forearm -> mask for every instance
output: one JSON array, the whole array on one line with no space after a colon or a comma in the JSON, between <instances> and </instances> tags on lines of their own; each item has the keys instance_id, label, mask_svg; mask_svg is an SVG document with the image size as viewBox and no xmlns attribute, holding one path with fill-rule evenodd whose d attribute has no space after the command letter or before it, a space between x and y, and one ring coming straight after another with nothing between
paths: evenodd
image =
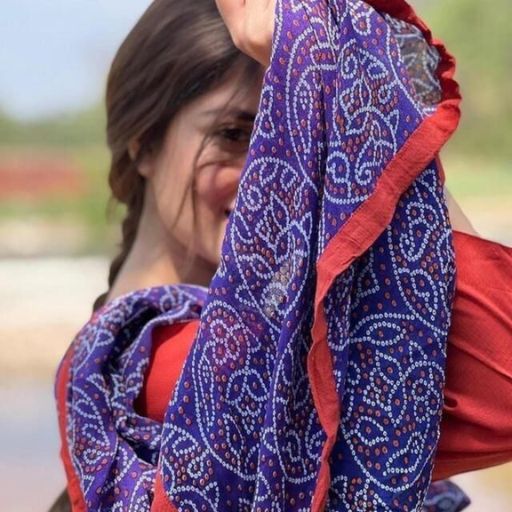
<instances>
[{"instance_id":1,"label":"forearm","mask_svg":"<svg viewBox=\"0 0 512 512\"><path fill-rule=\"evenodd\" d=\"M464 232L476 236L480 236L473 226L468 218L464 213L460 206L455 200L447 188L444 188L449 213L450 221L454 230Z\"/></svg>"}]
</instances>

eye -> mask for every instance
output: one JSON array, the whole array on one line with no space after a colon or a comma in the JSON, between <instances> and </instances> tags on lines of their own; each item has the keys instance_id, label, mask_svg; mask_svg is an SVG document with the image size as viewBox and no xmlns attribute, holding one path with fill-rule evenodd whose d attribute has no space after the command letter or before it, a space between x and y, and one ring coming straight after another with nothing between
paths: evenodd
<instances>
[{"instance_id":1,"label":"eye","mask_svg":"<svg viewBox=\"0 0 512 512\"><path fill-rule=\"evenodd\" d=\"M243 135L240 129L236 128L227 128L220 130L220 131L219 135L225 139L231 141L239 141L242 136Z\"/></svg>"},{"instance_id":2,"label":"eye","mask_svg":"<svg viewBox=\"0 0 512 512\"><path fill-rule=\"evenodd\" d=\"M249 144L252 130L252 124L245 125L245 124L226 124L218 127L212 134L214 143L223 151L237 156L248 151Z\"/></svg>"},{"instance_id":3,"label":"eye","mask_svg":"<svg viewBox=\"0 0 512 512\"><path fill-rule=\"evenodd\" d=\"M219 130L218 135L227 141L232 142L243 143L248 143L250 138L250 132L244 128L238 127L224 127Z\"/></svg>"}]
</instances>

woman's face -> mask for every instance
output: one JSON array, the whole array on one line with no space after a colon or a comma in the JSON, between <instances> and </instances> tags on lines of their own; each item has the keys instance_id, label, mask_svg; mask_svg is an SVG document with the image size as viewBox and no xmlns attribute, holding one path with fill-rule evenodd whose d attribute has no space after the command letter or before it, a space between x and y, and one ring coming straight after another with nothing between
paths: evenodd
<instances>
[{"instance_id":1,"label":"woman's face","mask_svg":"<svg viewBox=\"0 0 512 512\"><path fill-rule=\"evenodd\" d=\"M240 80L234 77L225 84L199 98L183 108L173 120L169 127L160 151L151 158L149 171L145 172L160 221L170 239L185 247L193 243L195 253L203 262L216 268L220 260L221 247L229 215L234 205L241 171L245 161L248 145L259 100L261 81L257 80L248 90L241 90Z\"/></svg>"}]
</instances>

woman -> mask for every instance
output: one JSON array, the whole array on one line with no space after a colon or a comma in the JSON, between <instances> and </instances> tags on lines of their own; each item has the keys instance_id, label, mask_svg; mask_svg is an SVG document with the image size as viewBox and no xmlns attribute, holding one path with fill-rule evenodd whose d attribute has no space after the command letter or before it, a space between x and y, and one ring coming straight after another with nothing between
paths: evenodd
<instances>
[{"instance_id":1,"label":"woman","mask_svg":"<svg viewBox=\"0 0 512 512\"><path fill-rule=\"evenodd\" d=\"M262 71L259 65L236 50L212 0L158 0L152 3L125 40L114 59L107 84L107 136L112 159L109 180L113 198L127 207L122 226L121 251L111 264L109 279L109 292L98 298L94 306L95 311L106 301L132 291L166 283L183 282L206 286L217 268L221 242L229 213L233 206L241 168L244 162L258 102ZM67 498L64 494L54 508L67 507Z\"/></svg>"},{"instance_id":2,"label":"woman","mask_svg":"<svg viewBox=\"0 0 512 512\"><path fill-rule=\"evenodd\" d=\"M128 205L127 217L123 225L123 251L113 264L110 277L109 304L125 307L131 292L167 283L185 282L207 286L219 263L220 247L229 214L233 208L240 171L244 159L258 96L258 69L251 61L246 61L230 49L222 67L216 64L207 72L197 64L205 58L205 49L198 50L177 28L186 26L187 34L199 41L189 20L196 21L203 35L205 18L215 17L210 5L195 4L177 20L172 2L158 2L153 5L124 44L112 68L107 99L109 114L109 141L113 155L110 183L115 197ZM152 365L145 388L137 397L136 411L162 422L169 395L180 375L182 362L189 351L198 323L184 317L173 317L177 322L153 326ZM64 445L63 454L76 510L81 510L80 494L70 458ZM174 48L174 54L162 46L163 34L175 34L185 48ZM63 364L58 395L64 396L69 357ZM217 45L221 27L210 19L208 34ZM501 256L506 261L506 251L476 241L477 252L502 250ZM458 248L473 247L473 240L461 234ZM66 431L65 406L61 400L61 431ZM141 479L142 494L151 492L152 484ZM155 423L147 422L145 434L155 435ZM139 452L140 457L155 464L154 456ZM463 464L446 472L447 476L465 469ZM193 95L187 98L179 94L192 88ZM241 83L250 92L237 95ZM232 73L232 69L243 69L245 64L248 73ZM103 309L99 311L93 322L101 322ZM450 209L452 223L458 228L456 217ZM172 17L172 27L163 21ZM493 461L504 460L501 453ZM215 48L210 41L205 48ZM150 316L142 322L151 324ZM174 65L174 73L169 73L169 68ZM458 428L456 413L454 430ZM161 371L163 357L165 374ZM192 316L199 314L197 306ZM181 75L180 66L186 66Z\"/></svg>"}]
</instances>

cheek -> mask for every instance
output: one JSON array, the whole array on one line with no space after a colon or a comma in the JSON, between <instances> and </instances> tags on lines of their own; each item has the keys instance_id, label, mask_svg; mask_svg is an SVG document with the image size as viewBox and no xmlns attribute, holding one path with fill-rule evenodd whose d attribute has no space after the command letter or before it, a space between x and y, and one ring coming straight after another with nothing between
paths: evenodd
<instances>
[{"instance_id":1,"label":"cheek","mask_svg":"<svg viewBox=\"0 0 512 512\"><path fill-rule=\"evenodd\" d=\"M220 164L211 164L201 170L196 179L196 191L198 200L204 203L211 209L223 215L225 208L230 206L236 195L239 183L240 175L240 166L227 166Z\"/></svg>"},{"instance_id":2,"label":"cheek","mask_svg":"<svg viewBox=\"0 0 512 512\"><path fill-rule=\"evenodd\" d=\"M239 184L240 167L229 167L219 164L209 164L201 169L196 178L195 187L197 210L197 230L195 234L197 238L197 247L199 255L216 266L219 264L222 245L228 220L226 210L232 208Z\"/></svg>"},{"instance_id":3,"label":"cheek","mask_svg":"<svg viewBox=\"0 0 512 512\"><path fill-rule=\"evenodd\" d=\"M167 152L159 160L158 165L152 181L158 214L166 228L169 229L174 225L173 232L181 227L174 224L179 212L179 225L190 225L193 213L191 198L190 181L192 177L192 170L194 155L194 151L188 151L187 145L182 144L178 146L182 151Z\"/></svg>"}]
</instances>

